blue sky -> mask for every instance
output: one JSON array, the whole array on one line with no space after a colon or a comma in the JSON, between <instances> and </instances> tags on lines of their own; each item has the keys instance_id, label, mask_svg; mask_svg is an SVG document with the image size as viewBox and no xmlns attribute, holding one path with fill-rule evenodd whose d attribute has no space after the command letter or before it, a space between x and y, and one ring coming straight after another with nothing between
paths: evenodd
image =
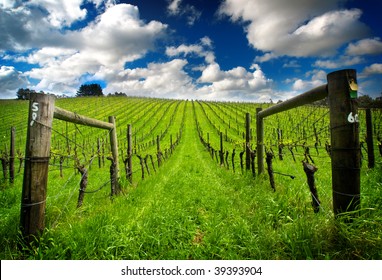
<instances>
[{"instance_id":1,"label":"blue sky","mask_svg":"<svg viewBox=\"0 0 382 280\"><path fill-rule=\"evenodd\" d=\"M283 100L325 83L327 74L340 69L351 68L357 69L359 92L374 97L382 96L382 24L379 0L164 0L29 0L1 0L0 5L0 98L15 98L17 90L22 87L62 95L73 96L81 84L96 82L102 85L104 93L124 92L130 95L169 98L246 101L256 101Z\"/></svg>"}]
</instances>

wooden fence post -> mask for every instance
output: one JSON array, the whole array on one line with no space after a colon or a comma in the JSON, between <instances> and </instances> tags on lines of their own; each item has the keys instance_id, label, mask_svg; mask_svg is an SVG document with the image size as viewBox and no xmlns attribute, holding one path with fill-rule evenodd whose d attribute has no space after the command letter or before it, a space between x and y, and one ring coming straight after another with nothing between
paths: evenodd
<instances>
[{"instance_id":1,"label":"wooden fence post","mask_svg":"<svg viewBox=\"0 0 382 280\"><path fill-rule=\"evenodd\" d=\"M109 116L108 121L109 119L109 123L113 125L113 127L110 132L110 142L112 155L113 159L112 161L112 165L114 169L113 171L115 174L113 183L115 184L115 194L117 194L121 191L119 183L119 165L118 146L117 133L115 121L115 117L113 116Z\"/></svg>"},{"instance_id":2,"label":"wooden fence post","mask_svg":"<svg viewBox=\"0 0 382 280\"><path fill-rule=\"evenodd\" d=\"M273 166L272 161L274 157L273 153L271 152L267 152L266 154L266 158L267 166L269 177L271 188L274 190L272 191L276 191L274 177Z\"/></svg>"},{"instance_id":3,"label":"wooden fence post","mask_svg":"<svg viewBox=\"0 0 382 280\"><path fill-rule=\"evenodd\" d=\"M304 161L302 162L304 171L307 177L308 184L311 194L312 200L312 204L314 212L317 213L319 212L321 202L320 201L318 197L317 187L316 189L314 174L318 169L317 167Z\"/></svg>"},{"instance_id":4,"label":"wooden fence post","mask_svg":"<svg viewBox=\"0 0 382 280\"><path fill-rule=\"evenodd\" d=\"M14 173L15 175L14 169L15 151L15 127L11 127L10 147L9 166L9 176L10 174L9 181L12 185L14 181Z\"/></svg>"},{"instance_id":5,"label":"wooden fence post","mask_svg":"<svg viewBox=\"0 0 382 280\"><path fill-rule=\"evenodd\" d=\"M251 119L250 113L246 113L246 142L245 146L246 156L246 170L250 170L251 166L251 151L250 147L251 131L250 125Z\"/></svg>"},{"instance_id":6,"label":"wooden fence post","mask_svg":"<svg viewBox=\"0 0 382 280\"><path fill-rule=\"evenodd\" d=\"M45 228L45 211L47 188L49 160L50 156L51 129L53 117L55 100L55 96L35 93L30 96L28 123L27 130L27 136L25 156L25 164L21 202L20 225L22 234L25 240L29 242L33 240L32 236L38 237Z\"/></svg>"},{"instance_id":7,"label":"wooden fence post","mask_svg":"<svg viewBox=\"0 0 382 280\"><path fill-rule=\"evenodd\" d=\"M262 108L256 108L256 116L257 114L256 123L257 143L257 155L258 169L258 173L259 175L263 173L264 171L264 163L263 159L264 155L264 136L263 123L263 119L259 114L262 110Z\"/></svg>"},{"instance_id":8,"label":"wooden fence post","mask_svg":"<svg viewBox=\"0 0 382 280\"><path fill-rule=\"evenodd\" d=\"M367 109L366 110L366 119L367 137L366 137L368 156L368 167L370 168L374 168L375 164L374 150L373 137L372 122L372 118L371 109L369 108Z\"/></svg>"},{"instance_id":9,"label":"wooden fence post","mask_svg":"<svg viewBox=\"0 0 382 280\"><path fill-rule=\"evenodd\" d=\"M220 165L223 166L224 166L224 157L223 142L223 132L220 132L220 149L219 153L220 159Z\"/></svg>"},{"instance_id":10,"label":"wooden fence post","mask_svg":"<svg viewBox=\"0 0 382 280\"><path fill-rule=\"evenodd\" d=\"M257 151L259 175L264 172L263 156L264 152L264 145L263 118L281 112L294 108L320 100L328 96L327 89L327 85L321 85L299 95L285 101L279 104L274 105L264 110L257 108L257 147L258 145Z\"/></svg>"},{"instance_id":11,"label":"wooden fence post","mask_svg":"<svg viewBox=\"0 0 382 280\"><path fill-rule=\"evenodd\" d=\"M333 210L336 215L349 211L353 211L357 209L360 203L360 152L359 134L358 107L355 99L357 94L356 75L356 71L352 69L347 69L329 73L327 77L328 83L328 98L330 109L331 148L332 162L332 179L333 201Z\"/></svg>"},{"instance_id":12,"label":"wooden fence post","mask_svg":"<svg viewBox=\"0 0 382 280\"><path fill-rule=\"evenodd\" d=\"M162 162L162 153L160 147L160 138L158 134L156 139L157 147L157 155L158 163L158 167L160 167Z\"/></svg>"}]
</instances>

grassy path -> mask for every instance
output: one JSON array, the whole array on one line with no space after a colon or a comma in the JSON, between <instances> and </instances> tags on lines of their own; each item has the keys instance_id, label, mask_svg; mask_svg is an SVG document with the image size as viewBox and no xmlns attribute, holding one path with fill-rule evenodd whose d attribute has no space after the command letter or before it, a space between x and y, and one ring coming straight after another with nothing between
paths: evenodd
<instances>
[{"instance_id":1,"label":"grassy path","mask_svg":"<svg viewBox=\"0 0 382 280\"><path fill-rule=\"evenodd\" d=\"M199 141L190 103L187 109L186 123L182 140L174 155L164 168L160 170L159 174L148 179L139 186L142 190L153 190L146 196L146 205L137 212L137 219L132 225L133 231L145 228L141 241L144 249L139 252L141 258L175 258L179 259L206 258L228 258L242 257L240 245L245 240L240 240L244 230L249 234L249 228L242 216L243 205L244 201L240 200L241 192L237 191L242 188L249 192L253 191L253 182L240 176L236 176L221 168L212 161L209 155Z\"/></svg>"},{"instance_id":2,"label":"grassy path","mask_svg":"<svg viewBox=\"0 0 382 280\"><path fill-rule=\"evenodd\" d=\"M258 247L254 245L258 238L251 221L254 214L251 196L254 191L252 179L237 175L218 166L204 149L198 137L191 104L188 104L182 139L174 154L155 175L147 178L135 188L129 191L128 195L115 199L114 202L96 206L84 207L66 221L70 226L57 227L52 233L55 237L56 243L62 243L57 252L50 245L44 258L50 258L51 254L56 254L55 258L94 259L226 259L249 258L261 255L253 251Z\"/></svg>"}]
</instances>

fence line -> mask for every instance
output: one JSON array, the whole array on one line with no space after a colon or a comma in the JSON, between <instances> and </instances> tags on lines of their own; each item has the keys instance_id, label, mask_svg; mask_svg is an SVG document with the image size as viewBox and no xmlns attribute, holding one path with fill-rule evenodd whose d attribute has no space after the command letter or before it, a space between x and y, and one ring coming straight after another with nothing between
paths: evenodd
<instances>
[{"instance_id":1,"label":"fence line","mask_svg":"<svg viewBox=\"0 0 382 280\"><path fill-rule=\"evenodd\" d=\"M47 191L47 187L51 140L53 118L75 123L109 130L111 147L113 158L114 174L112 180L115 185L112 188L116 195L120 190L118 183L119 176L118 173L118 146L115 121L114 117L110 116L108 123L93 119L56 107L55 106L55 98L53 95L39 94L35 93L30 96L25 161L24 176L21 203L20 225L23 236L27 241L33 240L33 236L38 237L42 232L45 227L45 212Z\"/></svg>"},{"instance_id":2,"label":"fence line","mask_svg":"<svg viewBox=\"0 0 382 280\"><path fill-rule=\"evenodd\" d=\"M314 102L328 97L330 113L331 147L332 169L333 210L336 215L341 213L354 211L360 205L360 156L358 110L357 103L354 99L357 97L356 71L352 69L346 69L329 73L327 76L328 83L315 88L300 95L264 110L257 108L257 144L258 174L264 173L264 129L263 119L268 116Z\"/></svg>"}]
</instances>

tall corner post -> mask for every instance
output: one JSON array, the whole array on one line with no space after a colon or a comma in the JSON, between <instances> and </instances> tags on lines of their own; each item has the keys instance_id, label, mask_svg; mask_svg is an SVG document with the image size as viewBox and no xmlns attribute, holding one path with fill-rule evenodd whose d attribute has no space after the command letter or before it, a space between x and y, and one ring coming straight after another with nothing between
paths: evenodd
<instances>
[{"instance_id":1,"label":"tall corner post","mask_svg":"<svg viewBox=\"0 0 382 280\"><path fill-rule=\"evenodd\" d=\"M334 214L337 216L342 213L351 212L357 210L360 204L360 170L361 158L360 154L358 108L356 99L357 95L357 86L356 71L352 69L346 69L327 74L328 86L328 98L330 110L331 143L333 207Z\"/></svg>"},{"instance_id":2,"label":"tall corner post","mask_svg":"<svg viewBox=\"0 0 382 280\"><path fill-rule=\"evenodd\" d=\"M258 170L258 174L262 174L264 171L264 136L263 123L263 119L259 114L261 110L262 112L262 108L257 108L256 111L256 124L257 144L257 154Z\"/></svg>"},{"instance_id":3,"label":"tall corner post","mask_svg":"<svg viewBox=\"0 0 382 280\"><path fill-rule=\"evenodd\" d=\"M24 240L30 242L39 237L45 228L45 213L50 152L51 132L54 111L55 97L50 95L35 93L30 96L28 123L27 128L27 137L25 155L25 164L21 202L20 221L20 227Z\"/></svg>"}]
</instances>

